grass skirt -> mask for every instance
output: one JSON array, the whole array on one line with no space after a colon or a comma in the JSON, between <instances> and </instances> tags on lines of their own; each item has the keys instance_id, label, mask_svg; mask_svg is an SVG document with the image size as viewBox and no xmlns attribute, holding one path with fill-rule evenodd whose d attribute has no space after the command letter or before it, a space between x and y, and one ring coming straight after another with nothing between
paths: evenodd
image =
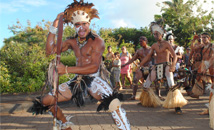
<instances>
[{"instance_id":1,"label":"grass skirt","mask_svg":"<svg viewBox=\"0 0 214 130\"><path fill-rule=\"evenodd\" d=\"M210 122L210 127L214 130L214 96L212 96L209 106L209 110Z\"/></svg>"},{"instance_id":2,"label":"grass skirt","mask_svg":"<svg viewBox=\"0 0 214 130\"><path fill-rule=\"evenodd\" d=\"M142 92L140 96L140 100L139 98L141 104L143 105L141 106L148 107L157 107L162 105L162 102L157 96L151 88L146 89L148 90L142 90Z\"/></svg>"},{"instance_id":3,"label":"grass skirt","mask_svg":"<svg viewBox=\"0 0 214 130\"><path fill-rule=\"evenodd\" d=\"M171 108L182 107L187 104L187 101L183 96L180 91L180 90L177 89L173 91L169 90L171 91L169 91L165 100L163 103L163 107L166 108Z\"/></svg>"}]
</instances>

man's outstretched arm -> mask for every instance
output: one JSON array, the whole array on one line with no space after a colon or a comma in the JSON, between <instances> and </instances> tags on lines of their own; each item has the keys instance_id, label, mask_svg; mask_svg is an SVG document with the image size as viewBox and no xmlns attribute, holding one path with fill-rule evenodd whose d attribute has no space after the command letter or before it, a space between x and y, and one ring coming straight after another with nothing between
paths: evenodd
<instances>
[{"instance_id":1,"label":"man's outstretched arm","mask_svg":"<svg viewBox=\"0 0 214 130\"><path fill-rule=\"evenodd\" d=\"M154 51L152 47L151 49L145 58L141 61L140 66L141 67L142 66L152 58Z\"/></svg>"},{"instance_id":2,"label":"man's outstretched arm","mask_svg":"<svg viewBox=\"0 0 214 130\"><path fill-rule=\"evenodd\" d=\"M138 56L138 52L136 52L134 56L125 64L124 64L120 67L123 67L130 64L136 60L137 60Z\"/></svg>"}]
</instances>

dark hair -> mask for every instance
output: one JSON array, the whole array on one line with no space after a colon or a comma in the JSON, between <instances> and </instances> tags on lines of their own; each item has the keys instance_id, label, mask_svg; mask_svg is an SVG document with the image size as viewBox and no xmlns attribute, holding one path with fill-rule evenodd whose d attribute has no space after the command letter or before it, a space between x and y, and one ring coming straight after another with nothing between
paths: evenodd
<instances>
[{"instance_id":1,"label":"dark hair","mask_svg":"<svg viewBox=\"0 0 214 130\"><path fill-rule=\"evenodd\" d=\"M207 32L204 32L200 35L206 35L210 37L212 36Z\"/></svg>"},{"instance_id":2,"label":"dark hair","mask_svg":"<svg viewBox=\"0 0 214 130\"><path fill-rule=\"evenodd\" d=\"M114 54L115 56L120 54L118 53L120 52L115 52Z\"/></svg>"},{"instance_id":3,"label":"dark hair","mask_svg":"<svg viewBox=\"0 0 214 130\"><path fill-rule=\"evenodd\" d=\"M112 48L111 46L108 46L107 49Z\"/></svg>"},{"instance_id":4,"label":"dark hair","mask_svg":"<svg viewBox=\"0 0 214 130\"><path fill-rule=\"evenodd\" d=\"M145 41L147 42L145 43L148 43L148 39L144 36L140 36L139 41L141 39Z\"/></svg>"}]
</instances>

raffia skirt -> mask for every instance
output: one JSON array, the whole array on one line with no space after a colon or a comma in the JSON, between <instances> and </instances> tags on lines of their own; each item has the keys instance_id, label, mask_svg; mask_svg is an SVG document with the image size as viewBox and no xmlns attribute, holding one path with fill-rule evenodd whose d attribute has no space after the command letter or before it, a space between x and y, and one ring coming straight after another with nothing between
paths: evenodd
<instances>
[{"instance_id":1,"label":"raffia skirt","mask_svg":"<svg viewBox=\"0 0 214 130\"><path fill-rule=\"evenodd\" d=\"M187 101L183 96L180 91L180 90L177 89L173 91L169 90L171 91L169 91L165 100L163 103L163 107L166 108L171 108L182 107L187 104Z\"/></svg>"},{"instance_id":2,"label":"raffia skirt","mask_svg":"<svg viewBox=\"0 0 214 130\"><path fill-rule=\"evenodd\" d=\"M162 102L157 96L151 88L146 89L148 90L142 90L142 92L140 96L140 100L139 98L141 104L143 105L141 106L148 107L157 107L162 105Z\"/></svg>"}]
</instances>

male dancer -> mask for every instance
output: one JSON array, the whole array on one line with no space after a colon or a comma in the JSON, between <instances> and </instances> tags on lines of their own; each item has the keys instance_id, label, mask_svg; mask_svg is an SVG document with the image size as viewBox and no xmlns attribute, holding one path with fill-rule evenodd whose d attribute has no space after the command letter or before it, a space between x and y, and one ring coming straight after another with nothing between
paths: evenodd
<instances>
[{"instance_id":1,"label":"male dancer","mask_svg":"<svg viewBox=\"0 0 214 130\"><path fill-rule=\"evenodd\" d=\"M54 41L57 29L56 30L60 16L63 15L64 20L65 24L71 22L74 26L76 30L76 37L65 40L62 45L62 51L65 51L69 49L73 50L76 57L76 66L68 67L62 64L58 65L57 69L59 74L71 73L76 74L76 77L69 81L60 85L59 86L58 102L67 101L73 99L78 106L83 105L84 101L84 96L87 92L97 100L102 101L97 110L99 111L104 108L106 110L110 110L112 114L113 118L119 129L130 130L130 126L129 122L126 117L126 113L121 107L120 101L116 98L114 96L111 86L100 77L100 69L103 51L104 51L105 47L104 41L97 35L90 31L89 26L92 18L98 18L98 11L92 7L94 6L93 3L84 3L83 0L79 2L75 0L72 4L68 5L68 7L64 12L59 14L53 23L49 32L46 45L46 52L48 55L56 53L56 45ZM49 107L50 112L54 114L55 113L53 105L54 103L54 98L51 92L42 98L40 103L44 106ZM63 129L70 129L72 128L66 124L69 124L64 115L58 106L57 116L57 120L60 120L62 122L61 127Z\"/></svg>"},{"instance_id":2,"label":"male dancer","mask_svg":"<svg viewBox=\"0 0 214 130\"><path fill-rule=\"evenodd\" d=\"M179 46L175 44L174 43L174 37L172 33L169 33L166 37L166 39L171 45L174 50L177 57L176 66L176 70L177 72L180 67L180 65L182 58L182 56L184 52L184 48ZM176 73L174 73L174 78L178 79L177 78L178 74ZM172 58L173 58L170 54L170 60L172 63Z\"/></svg>"},{"instance_id":3,"label":"male dancer","mask_svg":"<svg viewBox=\"0 0 214 130\"><path fill-rule=\"evenodd\" d=\"M210 89L212 90L210 94L209 102L211 101L213 94L212 92L214 88L214 45L210 42L210 38L211 38L210 34L209 34L205 32L201 34L203 43L204 43L202 49L202 60L201 65L200 65L198 70L198 74L201 74L197 77L197 81L203 80L204 82L209 84L208 86L212 87ZM207 110L201 113L202 114L207 114L210 112ZM212 114L213 114L213 113L209 113ZM211 111L213 112L213 110Z\"/></svg>"},{"instance_id":4,"label":"male dancer","mask_svg":"<svg viewBox=\"0 0 214 130\"><path fill-rule=\"evenodd\" d=\"M139 38L139 42L141 46L141 48L137 50L135 54L134 55L131 60L130 60L125 64L124 64L120 67L123 67L127 65L132 63L133 62L138 59L141 61L144 59L149 52L151 48L147 45L148 43L148 41L146 37L145 36L142 36ZM129 99L134 100L135 100L136 94L138 88L138 84L137 86L139 80L142 79L142 81L146 79L149 73L149 68L152 64L151 59L149 61L145 63L145 67L141 69L137 69L136 72L133 82L133 94L131 98Z\"/></svg>"},{"instance_id":5,"label":"male dancer","mask_svg":"<svg viewBox=\"0 0 214 130\"><path fill-rule=\"evenodd\" d=\"M175 83L174 85L173 73L171 73L175 71L175 66L177 59L177 57L172 47L168 42L163 40L162 38L164 33L164 31L157 23L153 22L152 21L150 28L157 42L151 46L151 50L147 56L141 61L140 65L142 68L144 64L150 59L154 52L156 52L156 59L155 63L156 63L151 72L147 78L146 81L143 86L144 90L142 95L146 95L145 96L141 98L141 104L144 106L155 107L159 105L160 105L159 97L158 99L153 93L153 91L150 87L151 83L157 78L157 79L161 79L165 76L167 80L168 85L170 89L170 90L167 95L166 99L163 104L163 107L168 108L175 108L175 110L177 114L182 114L181 107L187 104L187 102L184 98L180 91L176 88ZM171 54L173 58L173 62L169 62L169 55Z\"/></svg>"},{"instance_id":6,"label":"male dancer","mask_svg":"<svg viewBox=\"0 0 214 130\"><path fill-rule=\"evenodd\" d=\"M191 65L191 70L193 73L193 74L190 79L190 82L191 86L194 86L195 82L195 80L198 76L197 74L196 76L197 70L198 70L202 60L202 54L201 52L203 45L201 37L201 35L195 35L192 41L191 42L191 50L188 62L189 65ZM191 91L188 91L188 93L187 94L191 96L193 98L199 98L199 95L195 94ZM197 81L197 83L199 86L200 84L202 88L203 86L203 85L201 82L199 85ZM189 87L189 90L190 90L193 89ZM197 41L196 43L194 42ZM201 91L203 91L202 89Z\"/></svg>"}]
</instances>

